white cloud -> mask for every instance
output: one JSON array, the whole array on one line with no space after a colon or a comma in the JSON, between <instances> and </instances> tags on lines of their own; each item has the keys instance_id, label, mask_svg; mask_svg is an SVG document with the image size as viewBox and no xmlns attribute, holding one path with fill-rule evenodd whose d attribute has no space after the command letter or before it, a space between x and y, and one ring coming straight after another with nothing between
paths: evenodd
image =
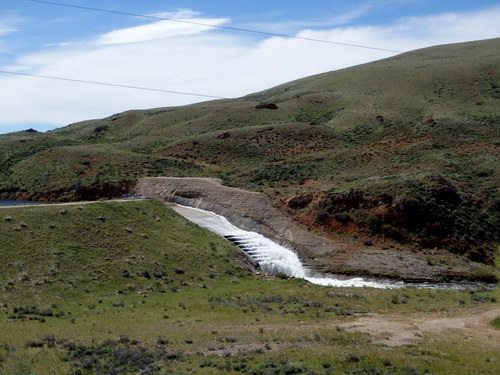
<instances>
[{"instance_id":1,"label":"white cloud","mask_svg":"<svg viewBox=\"0 0 500 375\"><path fill-rule=\"evenodd\" d=\"M500 16L500 6L484 10L465 14L451 13L424 17L403 18L389 26L369 26L338 28L329 30L317 31L306 30L298 35L311 38L334 40L340 42L405 51L441 44L454 43L494 38L500 36L500 24L498 20Z\"/></svg>"},{"instance_id":2,"label":"white cloud","mask_svg":"<svg viewBox=\"0 0 500 375\"><path fill-rule=\"evenodd\" d=\"M15 32L17 31L17 29L11 26L9 21L4 20L0 19L0 53L5 53L3 52L8 51L8 47L5 43L1 38L2 37Z\"/></svg>"},{"instance_id":3,"label":"white cloud","mask_svg":"<svg viewBox=\"0 0 500 375\"><path fill-rule=\"evenodd\" d=\"M370 4L362 4L354 9L348 11L344 13L338 14L332 17L325 18L308 21L287 21L268 23L255 22L250 24L247 28L259 30L265 30L272 33L283 34L290 32L289 30L293 30L309 28L330 28L346 24L364 15L374 7Z\"/></svg>"},{"instance_id":4,"label":"white cloud","mask_svg":"<svg viewBox=\"0 0 500 375\"><path fill-rule=\"evenodd\" d=\"M56 48L47 52L29 54L17 59L16 65L33 74L63 77L229 97L238 97L295 79L314 74L338 69L390 56L387 52L274 37L258 41L239 33L212 32L194 25L168 25L160 21L135 28L119 30L107 34L107 40L102 36L100 44L90 41L84 44ZM130 109L180 105L207 99L188 96L132 90L23 77L0 75L0 132L13 131L12 124L43 123L63 125L77 121L108 116L114 113ZM500 6L480 12L404 19L386 27L339 27L323 31L303 30L298 36L399 50L410 50L432 45L500 36ZM225 22L221 19L205 19L197 15L189 19L206 23Z\"/></svg>"},{"instance_id":5,"label":"white cloud","mask_svg":"<svg viewBox=\"0 0 500 375\"><path fill-rule=\"evenodd\" d=\"M17 31L17 29L14 25L22 21L21 20L16 14L15 14L11 12L7 11L5 13L1 15L0 20L0 36L3 36Z\"/></svg>"},{"instance_id":6,"label":"white cloud","mask_svg":"<svg viewBox=\"0 0 500 375\"><path fill-rule=\"evenodd\" d=\"M167 13L155 14L154 17L170 19L168 20L160 20L149 24L117 30L108 33L100 36L98 43L103 45L110 44L118 44L129 43L146 42L151 40L184 35L192 35L201 33L213 29L213 27L196 24L204 24L208 25L219 26L227 22L227 19L208 19L196 18L194 12L184 10L177 13Z\"/></svg>"},{"instance_id":7,"label":"white cloud","mask_svg":"<svg viewBox=\"0 0 500 375\"><path fill-rule=\"evenodd\" d=\"M368 4L364 4L355 9L345 13L332 18L328 20L325 24L328 25L342 25L347 23L367 13L372 7L372 6Z\"/></svg>"},{"instance_id":8,"label":"white cloud","mask_svg":"<svg viewBox=\"0 0 500 375\"><path fill-rule=\"evenodd\" d=\"M451 13L428 17L424 19L414 18L409 18L401 20L395 32L403 33L403 35L411 35L413 29L421 30L418 36L421 39L430 39L438 41L457 42L475 40L500 36L500 26L498 21L500 13L500 6L488 10L470 13L466 15Z\"/></svg>"},{"instance_id":9,"label":"white cloud","mask_svg":"<svg viewBox=\"0 0 500 375\"><path fill-rule=\"evenodd\" d=\"M13 28L12 28L7 25L3 24L0 24L0 36L3 36L13 32L17 30Z\"/></svg>"}]
</instances>

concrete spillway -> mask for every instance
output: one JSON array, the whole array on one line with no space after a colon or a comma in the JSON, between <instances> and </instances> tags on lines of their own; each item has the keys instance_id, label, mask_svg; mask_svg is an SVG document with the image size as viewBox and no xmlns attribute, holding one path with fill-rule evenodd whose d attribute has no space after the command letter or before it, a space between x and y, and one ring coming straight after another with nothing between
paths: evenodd
<instances>
[{"instance_id":1,"label":"concrete spillway","mask_svg":"<svg viewBox=\"0 0 500 375\"><path fill-rule=\"evenodd\" d=\"M259 264L260 268L266 272L276 274L280 272L292 277L305 279L314 284L329 286L361 287L390 288L398 288L405 285L400 282L369 281L361 278L341 279L333 276L328 277L316 275L313 271L306 269L302 264L296 253L290 249L280 245L265 237L257 233L243 230L233 225L224 217L211 212L191 207L177 205L172 208L177 212L192 222L203 228L207 229L225 238L234 244L243 251L252 259Z\"/></svg>"}]
</instances>

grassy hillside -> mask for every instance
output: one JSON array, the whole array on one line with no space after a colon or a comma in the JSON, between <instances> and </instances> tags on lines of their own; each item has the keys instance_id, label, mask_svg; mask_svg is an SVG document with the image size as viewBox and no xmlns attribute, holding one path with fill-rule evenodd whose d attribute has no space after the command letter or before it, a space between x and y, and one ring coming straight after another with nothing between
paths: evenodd
<instances>
[{"instance_id":1,"label":"grassy hillside","mask_svg":"<svg viewBox=\"0 0 500 375\"><path fill-rule=\"evenodd\" d=\"M4 375L131 374L346 374L459 374L474 373L495 374L499 366L497 332L490 321L497 321L499 289L487 291L346 289L315 286L300 280L286 280L256 275L249 269L242 254L228 242L187 222L161 203L150 201L132 202L99 202L83 205L0 208L0 231L2 259L0 273L0 373ZM381 331L358 332L350 328L369 316L384 324ZM414 330L440 318L439 327L448 326L452 329ZM477 323L468 330L461 321ZM407 335L400 339L398 329Z\"/></svg>"},{"instance_id":2,"label":"grassy hillside","mask_svg":"<svg viewBox=\"0 0 500 375\"><path fill-rule=\"evenodd\" d=\"M180 107L124 112L104 119L87 121L45 133L21 132L0 136L0 190L4 197L59 199L79 199L87 197L89 186L103 193L108 183L128 183L144 176L213 176L222 178L226 184L266 192L287 212L312 229L327 235L362 244L401 246L406 249L445 249L485 263L493 263L497 252L499 217L498 137L500 89L500 38L483 41L434 47L403 54L373 63L302 79L238 99L215 101ZM297 197L305 204L294 205ZM314 194L303 200L301 194Z\"/></svg>"},{"instance_id":3,"label":"grassy hillside","mask_svg":"<svg viewBox=\"0 0 500 375\"><path fill-rule=\"evenodd\" d=\"M89 294L96 298L102 293L130 293L138 295L146 295L153 291L164 292L182 288L183 283L194 283L198 288L222 276L226 270L230 274L243 273L242 269L236 270L238 258L244 264L244 258L231 246L217 236L211 235L180 218L163 204L154 200L122 203L102 202L80 205L37 207L4 208L0 210L1 219L0 234L2 239L1 250L3 262L0 266L0 298L9 298L10 302L35 300L47 302L44 297L57 292L62 297ZM205 278L203 282L193 277L194 271L196 275Z\"/></svg>"}]
</instances>

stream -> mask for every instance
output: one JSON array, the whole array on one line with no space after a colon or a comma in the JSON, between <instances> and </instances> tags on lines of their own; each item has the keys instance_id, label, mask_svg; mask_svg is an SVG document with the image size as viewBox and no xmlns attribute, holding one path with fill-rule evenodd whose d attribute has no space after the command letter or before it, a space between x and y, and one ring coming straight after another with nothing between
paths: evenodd
<instances>
[{"instance_id":1,"label":"stream","mask_svg":"<svg viewBox=\"0 0 500 375\"><path fill-rule=\"evenodd\" d=\"M252 259L259 264L262 271L273 274L283 273L291 277L302 278L314 284L327 286L350 287L398 288L404 287L404 282L386 281L376 281L366 280L360 277L345 279L331 275L320 275L304 267L301 262L296 253L290 249L278 244L256 232L252 232L240 229L232 224L224 217L209 211L191 207L176 205L171 207L178 213L190 221L205 229L209 230L225 238L234 244L243 251Z\"/></svg>"},{"instance_id":2,"label":"stream","mask_svg":"<svg viewBox=\"0 0 500 375\"><path fill-rule=\"evenodd\" d=\"M394 288L401 287L398 283L394 283L369 281L359 278L344 279L329 277L320 277L304 267L301 262L296 253L289 249L274 242L258 233L243 230L233 225L224 217L216 214L212 212L185 206L177 205L172 208L187 219L201 227L209 230L225 238L234 244L248 255L252 259L259 264L262 271L273 274L283 273L288 276L305 279L312 283L327 286L342 286L361 287L363 286L381 288Z\"/></svg>"},{"instance_id":3,"label":"stream","mask_svg":"<svg viewBox=\"0 0 500 375\"><path fill-rule=\"evenodd\" d=\"M465 282L453 283L407 283L400 281L377 279L367 279L359 277L351 278L346 278L340 275L322 274L316 272L303 266L302 262L294 251L267 238L258 233L244 230L237 227L230 223L225 217L209 211L176 204L172 208L178 213L198 226L211 231L227 239L243 251L258 264L262 271L273 274L283 273L287 276L304 279L314 284L325 286L346 287L367 287L389 289L411 288L432 289L448 289L473 290L490 289L494 286L482 283Z\"/></svg>"}]
</instances>

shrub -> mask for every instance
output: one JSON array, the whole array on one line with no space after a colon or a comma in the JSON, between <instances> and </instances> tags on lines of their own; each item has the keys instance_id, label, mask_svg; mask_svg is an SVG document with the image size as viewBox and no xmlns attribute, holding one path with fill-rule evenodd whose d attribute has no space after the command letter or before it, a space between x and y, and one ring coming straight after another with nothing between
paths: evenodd
<instances>
[{"instance_id":1,"label":"shrub","mask_svg":"<svg viewBox=\"0 0 500 375\"><path fill-rule=\"evenodd\" d=\"M252 375L279 374L284 374L288 375L313 373L312 369L302 365L292 363L282 362L269 361L253 369L248 373Z\"/></svg>"},{"instance_id":2,"label":"shrub","mask_svg":"<svg viewBox=\"0 0 500 375\"><path fill-rule=\"evenodd\" d=\"M161 336L160 335L157 339L157 344L160 345L167 345L169 344L169 340Z\"/></svg>"},{"instance_id":3,"label":"shrub","mask_svg":"<svg viewBox=\"0 0 500 375\"><path fill-rule=\"evenodd\" d=\"M175 269L174 267L174 272L177 274L183 274L185 273L184 269L176 267Z\"/></svg>"},{"instance_id":4,"label":"shrub","mask_svg":"<svg viewBox=\"0 0 500 375\"><path fill-rule=\"evenodd\" d=\"M382 223L381 219L377 216L372 215L367 218L367 223L368 227L372 234L376 234L380 232L382 224Z\"/></svg>"},{"instance_id":5,"label":"shrub","mask_svg":"<svg viewBox=\"0 0 500 375\"><path fill-rule=\"evenodd\" d=\"M314 214L315 220L316 223L320 224L324 224L328 221L329 217L329 215L325 210L319 209L317 210L316 210Z\"/></svg>"},{"instance_id":6,"label":"shrub","mask_svg":"<svg viewBox=\"0 0 500 375\"><path fill-rule=\"evenodd\" d=\"M392 204L393 202L393 196L387 193L382 193L380 196L380 201L383 203L388 204Z\"/></svg>"},{"instance_id":7,"label":"shrub","mask_svg":"<svg viewBox=\"0 0 500 375\"><path fill-rule=\"evenodd\" d=\"M26 347L35 348L40 348L44 346L44 343L40 341L32 340L30 340L26 342Z\"/></svg>"},{"instance_id":8,"label":"shrub","mask_svg":"<svg viewBox=\"0 0 500 375\"><path fill-rule=\"evenodd\" d=\"M47 347L51 348L55 346L56 340L56 338L52 335L46 335L42 337L41 341L45 342L47 345Z\"/></svg>"},{"instance_id":9,"label":"shrub","mask_svg":"<svg viewBox=\"0 0 500 375\"><path fill-rule=\"evenodd\" d=\"M419 375L421 374L416 368L412 367L403 367L402 370L402 374L405 375Z\"/></svg>"},{"instance_id":10,"label":"shrub","mask_svg":"<svg viewBox=\"0 0 500 375\"><path fill-rule=\"evenodd\" d=\"M150 273L146 270L143 270L139 272L139 276L141 276L147 279L151 279L151 277Z\"/></svg>"},{"instance_id":11,"label":"shrub","mask_svg":"<svg viewBox=\"0 0 500 375\"><path fill-rule=\"evenodd\" d=\"M499 281L497 273L494 267L490 266L482 266L478 267L470 274L469 279L471 281L477 281L491 283L495 283Z\"/></svg>"},{"instance_id":12,"label":"shrub","mask_svg":"<svg viewBox=\"0 0 500 375\"><path fill-rule=\"evenodd\" d=\"M405 304L407 303L407 299L403 297L398 296L400 295L396 295L391 298L391 303L396 304Z\"/></svg>"},{"instance_id":13,"label":"shrub","mask_svg":"<svg viewBox=\"0 0 500 375\"><path fill-rule=\"evenodd\" d=\"M128 278L132 278L132 276L128 270L123 270L121 275L123 276L121 277Z\"/></svg>"},{"instance_id":14,"label":"shrub","mask_svg":"<svg viewBox=\"0 0 500 375\"><path fill-rule=\"evenodd\" d=\"M392 362L388 359L383 359L382 361L382 365L387 366L385 367L392 366Z\"/></svg>"},{"instance_id":15,"label":"shrub","mask_svg":"<svg viewBox=\"0 0 500 375\"><path fill-rule=\"evenodd\" d=\"M350 353L347 357L346 360L347 362L352 363L356 363L360 362L360 357L355 354Z\"/></svg>"},{"instance_id":16,"label":"shrub","mask_svg":"<svg viewBox=\"0 0 500 375\"><path fill-rule=\"evenodd\" d=\"M406 236L403 230L389 224L385 224L381 227L385 235L389 238L400 241L404 241L406 238Z\"/></svg>"},{"instance_id":17,"label":"shrub","mask_svg":"<svg viewBox=\"0 0 500 375\"><path fill-rule=\"evenodd\" d=\"M335 220L343 224L350 222L352 219L352 218L348 213L340 212L342 213L337 213L333 216Z\"/></svg>"}]
</instances>

